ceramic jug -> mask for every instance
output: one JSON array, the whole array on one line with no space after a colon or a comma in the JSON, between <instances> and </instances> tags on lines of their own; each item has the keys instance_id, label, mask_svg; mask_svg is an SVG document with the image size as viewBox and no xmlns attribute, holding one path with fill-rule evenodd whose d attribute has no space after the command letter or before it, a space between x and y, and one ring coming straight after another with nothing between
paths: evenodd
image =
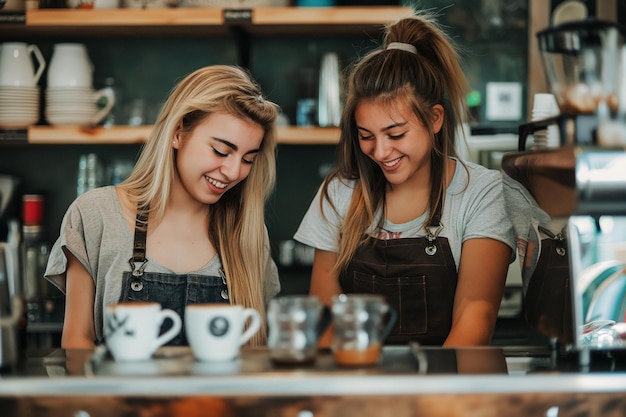
<instances>
[{"instance_id":1,"label":"ceramic jug","mask_svg":"<svg viewBox=\"0 0 626 417\"><path fill-rule=\"evenodd\" d=\"M87 50L84 44L76 43L59 43L54 45L53 53L50 62L47 77L47 82L48 88L57 88L78 87L83 88L88 87L92 87L93 81L93 66L89 58Z\"/></svg>"},{"instance_id":2,"label":"ceramic jug","mask_svg":"<svg viewBox=\"0 0 626 417\"><path fill-rule=\"evenodd\" d=\"M36 86L46 66L46 63L39 49L36 45L19 42L7 42L0 45L0 86L25 87L32 87ZM34 56L37 62L36 71L34 66L32 56Z\"/></svg>"}]
</instances>

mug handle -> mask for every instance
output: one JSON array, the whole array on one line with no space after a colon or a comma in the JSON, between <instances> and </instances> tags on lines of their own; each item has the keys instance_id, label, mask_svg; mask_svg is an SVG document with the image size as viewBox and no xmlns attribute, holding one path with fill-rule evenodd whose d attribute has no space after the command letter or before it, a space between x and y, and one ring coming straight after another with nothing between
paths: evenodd
<instances>
[{"instance_id":1,"label":"mug handle","mask_svg":"<svg viewBox=\"0 0 626 417\"><path fill-rule=\"evenodd\" d=\"M30 44L27 49L29 53L34 55L38 63L38 67L36 72L33 78L34 82L34 85L37 85L40 78L43 72L46 67L46 63L41 52L37 46L33 44Z\"/></svg>"},{"instance_id":2,"label":"mug handle","mask_svg":"<svg viewBox=\"0 0 626 417\"><path fill-rule=\"evenodd\" d=\"M115 95L114 90L110 87L106 87L96 91L94 97L96 101L103 97L106 98L106 105L95 114L91 121L91 125L96 125L102 121L111 111L115 103Z\"/></svg>"},{"instance_id":3,"label":"mug handle","mask_svg":"<svg viewBox=\"0 0 626 417\"><path fill-rule=\"evenodd\" d=\"M330 307L324 305L321 310L319 319L316 330L318 338L323 334L328 327L332 321L332 311Z\"/></svg>"},{"instance_id":4,"label":"mug handle","mask_svg":"<svg viewBox=\"0 0 626 417\"><path fill-rule=\"evenodd\" d=\"M242 318L244 325L250 319L251 319L250 323L248 327L245 332L241 335L240 340L240 346L247 342L260 328L261 324L261 318L259 313L256 309L248 308L244 309Z\"/></svg>"},{"instance_id":5,"label":"mug handle","mask_svg":"<svg viewBox=\"0 0 626 417\"><path fill-rule=\"evenodd\" d=\"M385 341L391 332L397 320L398 316L398 314L395 308L389 305L387 305L387 313L388 319L386 324L381 334L381 341Z\"/></svg>"},{"instance_id":6,"label":"mug handle","mask_svg":"<svg viewBox=\"0 0 626 417\"><path fill-rule=\"evenodd\" d=\"M161 325L167 318L171 319L172 323L172 327L164 333L158 337L155 341L153 351L155 351L160 347L170 341L180 333L182 326L182 321L180 317L174 310L168 309L164 309L159 312L161 318L160 323Z\"/></svg>"}]
</instances>

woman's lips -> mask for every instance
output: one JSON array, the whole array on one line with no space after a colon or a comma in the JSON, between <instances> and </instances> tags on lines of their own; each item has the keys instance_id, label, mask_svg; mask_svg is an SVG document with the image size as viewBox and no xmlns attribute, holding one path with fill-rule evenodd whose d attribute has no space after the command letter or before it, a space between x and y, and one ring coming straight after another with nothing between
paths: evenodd
<instances>
[{"instance_id":1,"label":"woman's lips","mask_svg":"<svg viewBox=\"0 0 626 417\"><path fill-rule=\"evenodd\" d=\"M228 183L226 183L222 182L210 177L205 176L205 178L212 189L217 192L221 192L225 191L228 185Z\"/></svg>"},{"instance_id":2,"label":"woman's lips","mask_svg":"<svg viewBox=\"0 0 626 417\"><path fill-rule=\"evenodd\" d=\"M395 159L390 161L380 163L383 168L383 169L388 171L395 170L399 165L402 158L403 157L399 157Z\"/></svg>"}]
</instances>

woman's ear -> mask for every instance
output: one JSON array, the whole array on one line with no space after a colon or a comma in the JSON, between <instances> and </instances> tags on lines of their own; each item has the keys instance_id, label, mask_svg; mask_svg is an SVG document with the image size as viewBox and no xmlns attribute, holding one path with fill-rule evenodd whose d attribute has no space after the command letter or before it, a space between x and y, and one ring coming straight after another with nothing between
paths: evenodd
<instances>
[{"instance_id":1,"label":"woman's ear","mask_svg":"<svg viewBox=\"0 0 626 417\"><path fill-rule=\"evenodd\" d=\"M174 136L172 140L172 146L174 149L178 149L180 148L183 135L182 134L181 127L177 128L175 132L174 131Z\"/></svg>"},{"instance_id":2,"label":"woman's ear","mask_svg":"<svg viewBox=\"0 0 626 417\"><path fill-rule=\"evenodd\" d=\"M432 113L432 122L431 127L433 132L436 134L441 130L444 120L444 115L445 115L443 106L440 104L435 104L432 107L431 115Z\"/></svg>"}]
</instances>

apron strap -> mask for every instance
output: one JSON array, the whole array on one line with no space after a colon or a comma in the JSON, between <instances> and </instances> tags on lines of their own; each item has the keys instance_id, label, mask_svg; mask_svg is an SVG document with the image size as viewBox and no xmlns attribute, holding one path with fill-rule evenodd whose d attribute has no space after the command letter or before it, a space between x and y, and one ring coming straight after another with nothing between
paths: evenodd
<instances>
[{"instance_id":1,"label":"apron strap","mask_svg":"<svg viewBox=\"0 0 626 417\"><path fill-rule=\"evenodd\" d=\"M138 206L137 211L135 224L133 248L133 254L129 261L129 262L133 276L138 277L142 275L147 263L147 260L145 256L146 252L146 244L147 234L148 218L147 213L149 209L148 205L141 207Z\"/></svg>"},{"instance_id":2,"label":"apron strap","mask_svg":"<svg viewBox=\"0 0 626 417\"><path fill-rule=\"evenodd\" d=\"M436 210L429 224L426 228L427 233L425 238L428 240L428 244L425 249L426 254L432 256L437 252L437 248L435 242L439 234L443 228L443 224L441 222L441 217L442 203L441 199L438 205L437 204Z\"/></svg>"}]
</instances>

